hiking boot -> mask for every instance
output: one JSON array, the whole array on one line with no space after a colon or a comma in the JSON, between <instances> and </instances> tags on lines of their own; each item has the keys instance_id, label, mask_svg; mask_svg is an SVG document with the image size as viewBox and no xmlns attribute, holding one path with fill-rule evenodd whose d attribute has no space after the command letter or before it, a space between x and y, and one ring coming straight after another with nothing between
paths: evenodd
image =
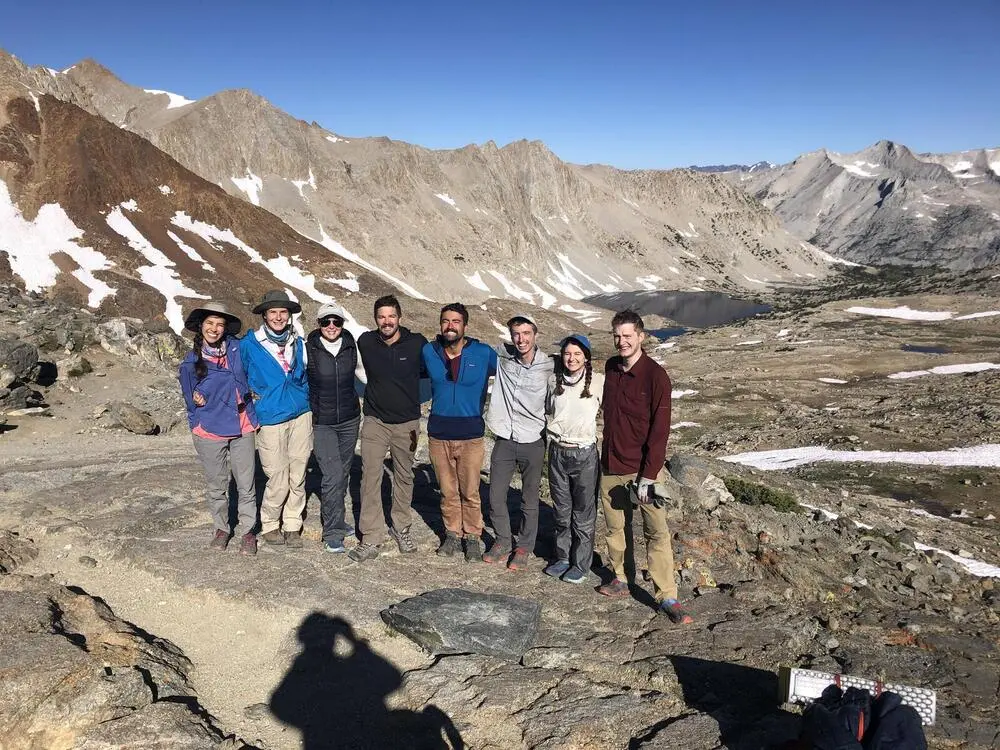
<instances>
[{"instance_id":1,"label":"hiking boot","mask_svg":"<svg viewBox=\"0 0 1000 750\"><path fill-rule=\"evenodd\" d=\"M378 557L380 553L380 549L378 545L369 544L362 542L352 549L348 554L349 559L359 563L374 559Z\"/></svg>"},{"instance_id":2,"label":"hiking boot","mask_svg":"<svg viewBox=\"0 0 1000 750\"><path fill-rule=\"evenodd\" d=\"M687 614L680 602L673 598L663 600L659 606L658 611L668 617L673 624L693 624L693 618Z\"/></svg>"},{"instance_id":3,"label":"hiking boot","mask_svg":"<svg viewBox=\"0 0 1000 750\"><path fill-rule=\"evenodd\" d=\"M578 567L574 566L569 568L561 578L562 581L573 584L581 584L586 582L588 578L587 573Z\"/></svg>"},{"instance_id":4,"label":"hiking boot","mask_svg":"<svg viewBox=\"0 0 1000 750\"><path fill-rule=\"evenodd\" d=\"M479 536L467 536L464 541L464 554L466 562L481 562L483 558L483 551L481 542Z\"/></svg>"},{"instance_id":5,"label":"hiking boot","mask_svg":"<svg viewBox=\"0 0 1000 750\"><path fill-rule=\"evenodd\" d=\"M412 554L417 552L417 546L410 534L410 528L409 526L397 532L394 528L389 528L389 533L396 542L400 553L405 554Z\"/></svg>"},{"instance_id":6,"label":"hiking boot","mask_svg":"<svg viewBox=\"0 0 1000 750\"><path fill-rule=\"evenodd\" d=\"M209 545L210 549L215 549L219 551L223 551L227 548L230 538L230 534L226 531L216 529Z\"/></svg>"},{"instance_id":7,"label":"hiking boot","mask_svg":"<svg viewBox=\"0 0 1000 750\"><path fill-rule=\"evenodd\" d=\"M543 570L543 573L552 577L559 578L570 569L570 562L563 560L559 560L552 563Z\"/></svg>"},{"instance_id":8,"label":"hiking boot","mask_svg":"<svg viewBox=\"0 0 1000 750\"><path fill-rule=\"evenodd\" d=\"M496 542L494 542L489 551L485 553L482 557L483 562L490 564L506 564L511 554L511 548L506 545L502 545Z\"/></svg>"},{"instance_id":9,"label":"hiking boot","mask_svg":"<svg viewBox=\"0 0 1000 750\"><path fill-rule=\"evenodd\" d=\"M438 549L436 553L438 556L447 557L453 557L461 548L461 543L459 537L455 534L451 532L446 532L445 539Z\"/></svg>"},{"instance_id":10,"label":"hiking boot","mask_svg":"<svg viewBox=\"0 0 1000 750\"><path fill-rule=\"evenodd\" d=\"M336 554L345 553L346 549L343 543L339 543L323 542L323 551L327 553L331 553Z\"/></svg>"},{"instance_id":11,"label":"hiking boot","mask_svg":"<svg viewBox=\"0 0 1000 750\"><path fill-rule=\"evenodd\" d=\"M303 542L301 534L301 530L295 531L284 532L285 544L290 548L302 548Z\"/></svg>"},{"instance_id":12,"label":"hiking boot","mask_svg":"<svg viewBox=\"0 0 1000 750\"><path fill-rule=\"evenodd\" d=\"M529 553L527 549L519 547L514 550L513 556L507 565L508 569L513 570L522 570L528 568Z\"/></svg>"},{"instance_id":13,"label":"hiking boot","mask_svg":"<svg viewBox=\"0 0 1000 750\"><path fill-rule=\"evenodd\" d=\"M252 532L242 535L239 550L240 554L248 556L256 556L257 552L257 538Z\"/></svg>"},{"instance_id":14,"label":"hiking boot","mask_svg":"<svg viewBox=\"0 0 1000 750\"><path fill-rule=\"evenodd\" d=\"M601 586L597 590L599 594L610 597L620 597L629 595L629 588L627 583L615 577L613 580Z\"/></svg>"},{"instance_id":15,"label":"hiking boot","mask_svg":"<svg viewBox=\"0 0 1000 750\"><path fill-rule=\"evenodd\" d=\"M260 535L261 537L267 544L276 546L285 544L285 536L278 528Z\"/></svg>"}]
</instances>

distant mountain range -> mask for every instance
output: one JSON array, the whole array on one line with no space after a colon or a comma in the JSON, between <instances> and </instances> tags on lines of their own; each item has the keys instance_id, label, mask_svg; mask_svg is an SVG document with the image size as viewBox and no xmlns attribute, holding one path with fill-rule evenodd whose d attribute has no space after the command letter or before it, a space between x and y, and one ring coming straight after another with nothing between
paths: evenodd
<instances>
[{"instance_id":1,"label":"distant mountain range","mask_svg":"<svg viewBox=\"0 0 1000 750\"><path fill-rule=\"evenodd\" d=\"M779 168L767 162L687 169L631 171L563 163L539 141L437 151L384 138L355 138L294 118L248 90L225 91L196 101L162 90L129 86L95 61L84 61L63 71L28 66L0 51L0 278L112 314L134 315L179 330L182 311L208 295L244 309L265 290L277 286L314 305L336 297L358 318L368 321L372 299L394 289L429 311L454 298L481 305L497 327L512 308L543 310L559 328L595 322L607 313L581 301L591 295L662 289L740 292L821 279L849 260L867 263L937 263L963 268L997 262L999 220L997 149L960 155L914 155L901 146L884 143L853 156L816 151Z\"/></svg>"},{"instance_id":2,"label":"distant mountain range","mask_svg":"<svg viewBox=\"0 0 1000 750\"><path fill-rule=\"evenodd\" d=\"M944 154L915 154L903 145L881 141L853 155L821 150L802 155L791 163L767 170L729 172L723 175L755 196L782 219L789 231L839 257L865 264L893 263L946 266L957 270L1000 264L1000 147Z\"/></svg>"},{"instance_id":3,"label":"distant mountain range","mask_svg":"<svg viewBox=\"0 0 1000 750\"><path fill-rule=\"evenodd\" d=\"M236 282L247 291L278 282L307 297L339 296L351 310L355 302L392 287L416 299L482 301L495 296L587 321L601 314L579 300L590 294L667 287L739 290L769 282L824 277L832 268L828 255L788 234L774 215L725 178L686 171L629 171L563 163L540 142L519 141L500 148L492 143L440 152L384 138L354 138L294 118L247 90L224 91L195 102L165 91L129 86L96 62L84 61L63 71L27 67L10 55L0 55L0 105L17 112L6 139L21 161L0 163L12 207L29 225L44 203L57 203L80 232L79 242L100 252L109 264L88 272L109 287L127 273L128 285L149 284L138 271L148 260L137 248L146 242L175 265L165 265L190 292L217 294L226 284L209 249L178 229L178 213L235 235L254 252L239 250L235 257L262 282ZM115 231L106 220L108 211L125 216L145 240ZM80 278L79 260L66 256L60 274L51 273L44 279ZM150 156L123 161L122 153L146 149ZM103 297L102 304L121 305L119 293ZM205 262L190 259L182 245L196 249ZM45 157L51 149L60 152L63 162ZM216 248L237 247L216 238ZM72 151L73 140L90 146Z\"/></svg>"},{"instance_id":4,"label":"distant mountain range","mask_svg":"<svg viewBox=\"0 0 1000 750\"><path fill-rule=\"evenodd\" d=\"M692 171L708 173L737 172L744 172L748 173L775 168L777 165L768 161L759 161L751 165L739 164L698 166L694 165L687 168Z\"/></svg>"}]
</instances>

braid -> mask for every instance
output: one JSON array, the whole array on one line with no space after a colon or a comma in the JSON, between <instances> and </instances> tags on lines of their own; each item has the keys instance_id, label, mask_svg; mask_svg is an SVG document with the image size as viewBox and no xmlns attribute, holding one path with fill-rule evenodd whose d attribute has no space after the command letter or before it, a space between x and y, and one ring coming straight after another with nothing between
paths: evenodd
<instances>
[{"instance_id":1,"label":"braid","mask_svg":"<svg viewBox=\"0 0 1000 750\"><path fill-rule=\"evenodd\" d=\"M203 335L199 332L195 334L193 344L193 351L196 356L196 360L194 366L196 377L200 380L206 377L207 373L207 366L204 360L202 350L204 342Z\"/></svg>"},{"instance_id":2,"label":"braid","mask_svg":"<svg viewBox=\"0 0 1000 750\"><path fill-rule=\"evenodd\" d=\"M561 356L557 362L556 368L557 372L556 379L556 386L553 394L557 396L564 394L564 375L565 369L562 363Z\"/></svg>"},{"instance_id":3,"label":"braid","mask_svg":"<svg viewBox=\"0 0 1000 750\"><path fill-rule=\"evenodd\" d=\"M592 381L592 364L590 359L588 358L585 363L585 374L584 387L581 393L581 398L591 398L590 386Z\"/></svg>"}]
</instances>

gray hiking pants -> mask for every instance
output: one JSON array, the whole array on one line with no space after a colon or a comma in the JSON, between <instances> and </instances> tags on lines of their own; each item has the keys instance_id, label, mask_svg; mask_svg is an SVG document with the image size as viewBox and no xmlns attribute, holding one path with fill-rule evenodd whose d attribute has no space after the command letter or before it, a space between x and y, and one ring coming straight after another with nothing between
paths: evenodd
<instances>
[{"instance_id":1,"label":"gray hiking pants","mask_svg":"<svg viewBox=\"0 0 1000 750\"><path fill-rule=\"evenodd\" d=\"M512 542L512 532L507 500L508 491L515 471L520 472L522 480L521 503L522 522L517 537L517 546L533 554L538 528L540 483L546 444L542 438L530 443L520 443L507 439L497 438L491 455L490 470L490 517L498 544L510 547Z\"/></svg>"},{"instance_id":2,"label":"gray hiking pants","mask_svg":"<svg viewBox=\"0 0 1000 750\"><path fill-rule=\"evenodd\" d=\"M255 490L255 434L251 432L236 438L215 440L192 435L194 446L204 468L206 479L206 500L216 529L230 533L229 506L229 491L230 473L235 478L238 494L238 522L233 532L235 536L241 536L252 531L256 525L257 513Z\"/></svg>"},{"instance_id":3,"label":"gray hiking pants","mask_svg":"<svg viewBox=\"0 0 1000 750\"><path fill-rule=\"evenodd\" d=\"M360 417L336 425L325 425L317 424L313 426L313 451L322 475L320 492L323 541L335 546L342 544L347 533L354 526L345 521L345 500L349 485L349 478L361 421Z\"/></svg>"},{"instance_id":4,"label":"gray hiking pants","mask_svg":"<svg viewBox=\"0 0 1000 750\"><path fill-rule=\"evenodd\" d=\"M549 445L548 464L548 481L550 493L555 509L555 547L557 560L567 561L584 573L590 570L593 554L597 504L597 489L599 477L599 455L595 444L584 447L566 447L554 442Z\"/></svg>"}]
</instances>

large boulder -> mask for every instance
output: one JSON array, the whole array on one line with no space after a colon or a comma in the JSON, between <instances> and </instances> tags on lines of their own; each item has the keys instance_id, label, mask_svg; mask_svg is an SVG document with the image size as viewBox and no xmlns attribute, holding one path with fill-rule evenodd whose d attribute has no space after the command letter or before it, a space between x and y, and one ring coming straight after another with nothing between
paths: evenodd
<instances>
[{"instance_id":1,"label":"large boulder","mask_svg":"<svg viewBox=\"0 0 1000 750\"><path fill-rule=\"evenodd\" d=\"M26 341L10 338L0 339L0 387L8 387L16 381L27 382L32 380L37 370L38 360L38 350L36 346Z\"/></svg>"},{"instance_id":2,"label":"large boulder","mask_svg":"<svg viewBox=\"0 0 1000 750\"><path fill-rule=\"evenodd\" d=\"M733 498L722 479L712 473L710 466L703 460L690 456L675 454L670 458L668 467L671 478L678 484L684 509L695 511L710 512L723 503L733 502Z\"/></svg>"},{"instance_id":3,"label":"large boulder","mask_svg":"<svg viewBox=\"0 0 1000 750\"><path fill-rule=\"evenodd\" d=\"M172 365L178 362L190 347L186 340L170 331L158 332L151 332L144 330L143 321L136 318L121 317L109 320L96 326L95 336L105 350L117 356L131 358L145 364L163 364Z\"/></svg>"},{"instance_id":4,"label":"large boulder","mask_svg":"<svg viewBox=\"0 0 1000 750\"><path fill-rule=\"evenodd\" d=\"M0 576L0 674L0 735L7 750L61 747L114 749L132 747L210 748L219 746L225 739L212 718L199 704L186 675L192 665L179 649L169 642L154 637L117 618L104 603L85 594L75 592L44 579L18 575Z\"/></svg>"},{"instance_id":5,"label":"large boulder","mask_svg":"<svg viewBox=\"0 0 1000 750\"><path fill-rule=\"evenodd\" d=\"M56 367L59 379L62 380L72 377L78 377L92 372L93 368L89 360L79 354L72 354L56 362Z\"/></svg>"},{"instance_id":6,"label":"large boulder","mask_svg":"<svg viewBox=\"0 0 1000 750\"><path fill-rule=\"evenodd\" d=\"M141 435L151 435L159 433L159 426L150 414L126 402L116 401L110 403L108 407L112 415L119 425L129 431Z\"/></svg>"},{"instance_id":7,"label":"large boulder","mask_svg":"<svg viewBox=\"0 0 1000 750\"><path fill-rule=\"evenodd\" d=\"M486 594L454 588L434 590L391 606L381 612L381 617L390 627L405 635L432 654L473 653L500 657L517 661L533 645L538 633L541 610L540 603L509 596Z\"/></svg>"}]
</instances>

